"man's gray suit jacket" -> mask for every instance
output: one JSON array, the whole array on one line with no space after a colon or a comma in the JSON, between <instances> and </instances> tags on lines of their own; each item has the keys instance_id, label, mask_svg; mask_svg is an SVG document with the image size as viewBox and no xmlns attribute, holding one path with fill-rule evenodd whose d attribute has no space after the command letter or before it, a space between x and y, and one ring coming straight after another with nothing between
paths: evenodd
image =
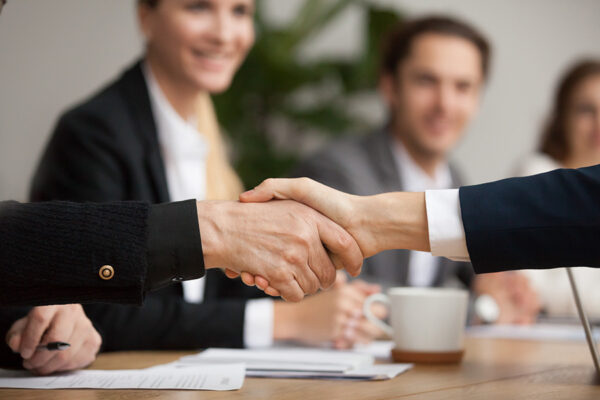
<instances>
[{"instance_id":1,"label":"man's gray suit jacket","mask_svg":"<svg viewBox=\"0 0 600 400\"><path fill-rule=\"evenodd\" d=\"M335 142L302 162L292 175L296 177L308 177L342 191L358 195L372 195L386 192L403 191L403 184L392 151L392 138L386 129L380 129L365 136L346 138ZM406 286L408 282L408 270L410 251L404 250L393 250L380 253L365 260L361 278L371 282L379 283L384 288L395 286ZM451 261L440 257L438 267L433 286L470 286L473 275L472 266L468 263ZM455 188L461 185L460 179L455 169L451 166L452 183Z\"/></svg>"}]
</instances>

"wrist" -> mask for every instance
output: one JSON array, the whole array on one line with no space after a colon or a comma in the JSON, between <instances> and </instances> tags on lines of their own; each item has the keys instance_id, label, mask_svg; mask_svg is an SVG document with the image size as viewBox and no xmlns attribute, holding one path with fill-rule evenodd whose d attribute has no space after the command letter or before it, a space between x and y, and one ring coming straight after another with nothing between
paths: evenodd
<instances>
[{"instance_id":1,"label":"wrist","mask_svg":"<svg viewBox=\"0 0 600 400\"><path fill-rule=\"evenodd\" d=\"M224 252L224 242L221 228L223 222L219 223L218 218L223 216L219 209L221 202L203 201L197 201L198 226L199 225L205 269L217 268L227 266L226 262L222 259Z\"/></svg>"},{"instance_id":2,"label":"wrist","mask_svg":"<svg viewBox=\"0 0 600 400\"><path fill-rule=\"evenodd\" d=\"M396 192L371 196L371 206L370 221L365 221L365 226L369 226L378 252L391 249L405 249L421 251L430 251L429 237L425 201L425 194L421 192Z\"/></svg>"},{"instance_id":3,"label":"wrist","mask_svg":"<svg viewBox=\"0 0 600 400\"><path fill-rule=\"evenodd\" d=\"M297 315L298 307L301 307L300 303L289 303L282 301L275 301L273 304L273 336L274 340L293 340L298 339L298 330L296 327L296 323L300 320Z\"/></svg>"}]
</instances>

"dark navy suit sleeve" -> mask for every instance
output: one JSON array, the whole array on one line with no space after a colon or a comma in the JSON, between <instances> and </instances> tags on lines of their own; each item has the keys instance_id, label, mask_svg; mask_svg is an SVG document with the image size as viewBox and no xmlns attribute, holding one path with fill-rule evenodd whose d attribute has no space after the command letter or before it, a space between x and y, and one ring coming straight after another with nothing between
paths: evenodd
<instances>
[{"instance_id":1,"label":"dark navy suit sleeve","mask_svg":"<svg viewBox=\"0 0 600 400\"><path fill-rule=\"evenodd\" d=\"M562 169L528 177L514 178L473 186L462 187L459 192L462 218L465 230L467 246L474 269L478 273L494 272L512 269L534 269L573 266L600 267L600 165L574 170Z\"/></svg>"}]
</instances>

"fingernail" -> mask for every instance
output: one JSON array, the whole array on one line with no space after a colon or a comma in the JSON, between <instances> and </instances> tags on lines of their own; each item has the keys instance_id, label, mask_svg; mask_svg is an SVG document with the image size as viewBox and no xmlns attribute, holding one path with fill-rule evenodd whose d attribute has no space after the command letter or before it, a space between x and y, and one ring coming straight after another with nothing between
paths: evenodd
<instances>
[{"instance_id":1,"label":"fingernail","mask_svg":"<svg viewBox=\"0 0 600 400\"><path fill-rule=\"evenodd\" d=\"M33 352L31 349L26 349L21 352L21 357L25 359L29 359L32 356Z\"/></svg>"}]
</instances>

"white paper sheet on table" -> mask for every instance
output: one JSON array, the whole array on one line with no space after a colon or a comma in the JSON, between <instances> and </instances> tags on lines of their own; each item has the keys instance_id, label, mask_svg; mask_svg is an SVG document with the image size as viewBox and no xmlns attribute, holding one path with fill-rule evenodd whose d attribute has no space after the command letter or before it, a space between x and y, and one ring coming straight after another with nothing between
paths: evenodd
<instances>
[{"instance_id":1,"label":"white paper sheet on table","mask_svg":"<svg viewBox=\"0 0 600 400\"><path fill-rule=\"evenodd\" d=\"M57 389L85 388L96 389L169 389L192 390L236 390L242 387L245 375L245 367L243 363L234 364L208 365L198 365L191 368L174 368L168 364L159 368L140 370L84 370L44 377L32 376L28 371L17 371L0 369L0 388Z\"/></svg>"},{"instance_id":2,"label":"white paper sheet on table","mask_svg":"<svg viewBox=\"0 0 600 400\"><path fill-rule=\"evenodd\" d=\"M374 365L374 356L367 354L362 354L348 351L320 350L301 348L274 348L263 350L217 349L210 349L196 355L184 357L174 363L175 367L183 368L200 363L239 362L246 363L246 376L251 377L333 379L351 379L374 380L390 379L411 368L412 364L380 364Z\"/></svg>"},{"instance_id":3,"label":"white paper sheet on table","mask_svg":"<svg viewBox=\"0 0 600 400\"><path fill-rule=\"evenodd\" d=\"M384 380L391 379L404 372L412 368L412 364L378 364L375 365L353 369L340 373L324 373L305 371L275 371L247 370L247 377L281 378L323 379L346 380Z\"/></svg>"},{"instance_id":4,"label":"white paper sheet on table","mask_svg":"<svg viewBox=\"0 0 600 400\"><path fill-rule=\"evenodd\" d=\"M484 325L474 326L467 328L467 335L471 337L486 338L498 338L509 339L532 340L567 341L585 341L585 333L581 324L571 325L543 323L544 324L524 325ZM596 340L600 340L600 333L596 329L593 333Z\"/></svg>"},{"instance_id":5,"label":"white paper sheet on table","mask_svg":"<svg viewBox=\"0 0 600 400\"><path fill-rule=\"evenodd\" d=\"M181 358L178 362L183 363L189 362L194 363L199 360L212 363L219 362L242 362L246 364L247 370L259 369L280 371L289 370L293 371L342 372L351 368L355 368L374 364L374 358L368 355L330 350L320 350L301 348L274 348L265 350L239 349L210 349L198 354Z\"/></svg>"}]
</instances>

